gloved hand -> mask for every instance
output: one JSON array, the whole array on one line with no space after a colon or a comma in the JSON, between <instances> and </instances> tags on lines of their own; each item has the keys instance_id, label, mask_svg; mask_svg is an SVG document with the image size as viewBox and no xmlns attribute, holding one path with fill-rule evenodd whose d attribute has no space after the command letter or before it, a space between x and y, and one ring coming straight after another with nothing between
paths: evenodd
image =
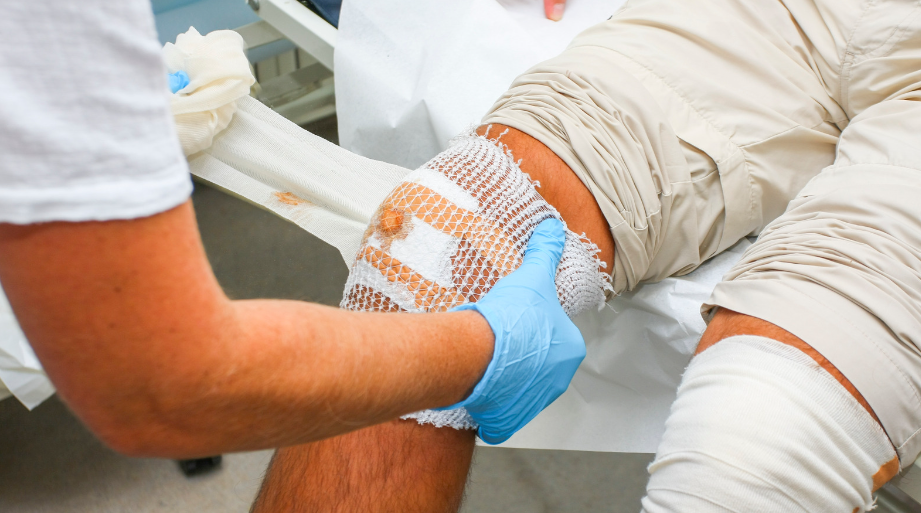
<instances>
[{"instance_id":1,"label":"gloved hand","mask_svg":"<svg viewBox=\"0 0 921 513\"><path fill-rule=\"evenodd\" d=\"M176 73L172 73L167 75L170 90L174 94L189 85L190 81L188 74L184 71L177 71Z\"/></svg>"},{"instance_id":2,"label":"gloved hand","mask_svg":"<svg viewBox=\"0 0 921 513\"><path fill-rule=\"evenodd\" d=\"M507 440L565 391L586 353L584 341L580 332L564 312L559 302L554 280L565 242L565 232L560 220L548 219L539 224L531 236L520 268L502 279L477 303L462 305L451 310L476 310L487 320L495 335L494 355L483 377L468 398L450 408L464 407L479 424L478 434L485 443L497 444Z\"/></svg>"}]
</instances>

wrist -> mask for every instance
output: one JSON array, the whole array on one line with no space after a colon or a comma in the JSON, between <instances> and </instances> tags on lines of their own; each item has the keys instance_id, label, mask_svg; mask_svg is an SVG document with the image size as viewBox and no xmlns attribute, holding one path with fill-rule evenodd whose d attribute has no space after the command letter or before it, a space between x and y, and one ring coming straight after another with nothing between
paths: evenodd
<instances>
[{"instance_id":1,"label":"wrist","mask_svg":"<svg viewBox=\"0 0 921 513\"><path fill-rule=\"evenodd\" d=\"M456 325L464 327L456 332L460 335L459 344L464 347L469 359L469 373L464 373L471 377L466 383L461 395L453 398L454 402L447 409L460 407L469 402L477 388L488 376L494 358L496 342L493 330L485 316L478 310L474 304L468 304L451 310L450 314L458 319Z\"/></svg>"}]
</instances>

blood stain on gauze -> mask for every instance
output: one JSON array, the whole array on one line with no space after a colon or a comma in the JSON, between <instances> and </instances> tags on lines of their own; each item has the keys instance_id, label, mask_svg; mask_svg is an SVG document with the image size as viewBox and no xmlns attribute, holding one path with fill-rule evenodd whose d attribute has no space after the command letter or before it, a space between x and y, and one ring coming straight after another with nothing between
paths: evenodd
<instances>
[{"instance_id":1,"label":"blood stain on gauze","mask_svg":"<svg viewBox=\"0 0 921 513\"><path fill-rule=\"evenodd\" d=\"M529 236L540 222L551 217L561 219L557 211L544 200L504 147L470 131L453 140L448 149L409 175L389 194L372 219L350 273L341 307L350 310L389 312L441 312L462 304L477 301L502 278L520 267ZM585 238L567 230L563 256L556 275L558 298L571 318L590 308L600 308L610 287L609 277L597 256L598 248ZM421 422L464 429L477 427L467 414L460 409L448 411L425 411L406 416Z\"/></svg>"}]
</instances>

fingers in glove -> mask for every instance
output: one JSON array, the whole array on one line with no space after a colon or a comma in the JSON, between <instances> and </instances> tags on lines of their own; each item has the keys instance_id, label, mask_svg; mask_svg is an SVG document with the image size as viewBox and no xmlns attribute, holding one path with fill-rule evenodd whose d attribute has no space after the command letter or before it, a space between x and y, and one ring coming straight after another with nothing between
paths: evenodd
<instances>
[{"instance_id":1,"label":"fingers in glove","mask_svg":"<svg viewBox=\"0 0 921 513\"><path fill-rule=\"evenodd\" d=\"M528 242L523 260L522 267L529 267L533 265L537 265L545 269L550 276L555 276L564 249L566 234L562 222L554 218L549 218L540 223L535 229Z\"/></svg>"}]
</instances>

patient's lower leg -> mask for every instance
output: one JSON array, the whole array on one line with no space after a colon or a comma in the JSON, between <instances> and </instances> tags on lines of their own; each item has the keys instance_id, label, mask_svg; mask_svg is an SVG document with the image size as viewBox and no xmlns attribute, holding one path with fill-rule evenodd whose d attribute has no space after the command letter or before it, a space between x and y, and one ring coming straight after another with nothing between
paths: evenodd
<instances>
[{"instance_id":1,"label":"patient's lower leg","mask_svg":"<svg viewBox=\"0 0 921 513\"><path fill-rule=\"evenodd\" d=\"M573 232L585 235L599 247L598 259L611 268L614 245L605 221L592 196L562 160L537 141L520 132L493 125L487 136L500 139L532 180L540 181L540 198L514 202L505 217L507 226L496 226L488 209L477 208L450 186L438 183L438 176L426 175L399 187L382 206L366 237L359 262L366 274L357 278L354 271L343 302L346 307L387 311L438 311L480 297L499 279L517 266L530 229L556 209ZM458 510L474 446L474 431L420 425L414 420L403 420L369 428L329 440L277 451L254 511L358 511L449 512ZM567 246L570 269L567 279L584 280L559 293L568 311L584 309L601 297L603 282L597 279L597 261L585 258L587 249L571 236ZM417 242L446 240L453 269L451 279L430 267L439 263L419 258L436 252L436 248L414 246L414 235ZM480 205L500 204L499 189L508 183L504 178L480 190L469 191ZM461 188L473 181L498 176L472 177L462 168L446 173ZM435 414L422 415L425 420L463 426L465 419ZM497 156L494 147L477 149L489 160ZM508 173L504 163L488 173ZM451 224L459 221L468 225L461 230Z\"/></svg>"},{"instance_id":2,"label":"patient's lower leg","mask_svg":"<svg viewBox=\"0 0 921 513\"><path fill-rule=\"evenodd\" d=\"M453 512L459 509L473 448L473 430L440 429L410 421L399 420L315 443L280 450L276 453L254 508L255 512L395 512Z\"/></svg>"},{"instance_id":3,"label":"patient's lower leg","mask_svg":"<svg viewBox=\"0 0 921 513\"><path fill-rule=\"evenodd\" d=\"M900 467L894 449L867 402L843 375L807 343L779 327L750 316L721 310L711 323L700 345L699 352L685 373L655 459L649 468L651 476L642 508L649 513L684 511L716 512L733 511L789 512L794 511L865 511L873 507L872 492L894 476Z\"/></svg>"}]
</instances>

